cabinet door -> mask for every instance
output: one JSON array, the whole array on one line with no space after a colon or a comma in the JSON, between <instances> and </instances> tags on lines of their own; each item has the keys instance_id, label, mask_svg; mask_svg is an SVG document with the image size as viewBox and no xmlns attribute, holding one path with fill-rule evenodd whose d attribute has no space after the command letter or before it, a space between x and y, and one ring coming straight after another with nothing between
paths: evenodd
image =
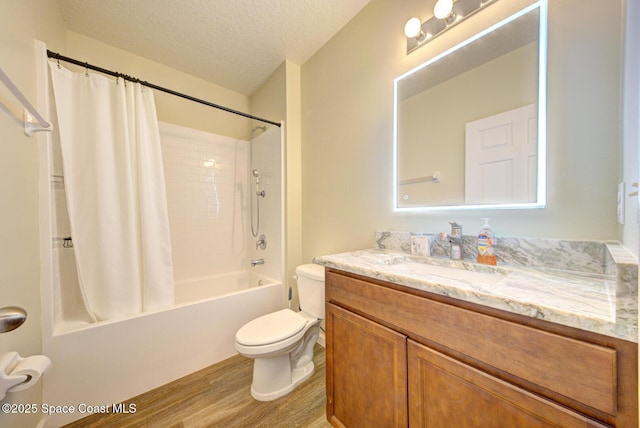
<instances>
[{"instance_id":1,"label":"cabinet door","mask_svg":"<svg viewBox=\"0 0 640 428\"><path fill-rule=\"evenodd\" d=\"M339 427L407 427L407 392L406 337L396 332L327 302L326 311L326 371L327 393L327 416L332 425Z\"/></svg>"},{"instance_id":2,"label":"cabinet door","mask_svg":"<svg viewBox=\"0 0 640 428\"><path fill-rule=\"evenodd\" d=\"M602 427L606 426L494 377L418 343L408 340L409 411L410 427L506 427Z\"/></svg>"}]
</instances>

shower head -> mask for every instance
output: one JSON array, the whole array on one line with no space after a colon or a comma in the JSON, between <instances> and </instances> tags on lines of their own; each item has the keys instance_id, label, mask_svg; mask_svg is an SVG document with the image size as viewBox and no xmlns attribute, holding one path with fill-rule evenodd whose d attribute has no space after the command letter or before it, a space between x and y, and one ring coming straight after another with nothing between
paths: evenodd
<instances>
[{"instance_id":1,"label":"shower head","mask_svg":"<svg viewBox=\"0 0 640 428\"><path fill-rule=\"evenodd\" d=\"M259 171L257 169L253 169L252 172L253 177L258 178L259 176Z\"/></svg>"},{"instance_id":2,"label":"shower head","mask_svg":"<svg viewBox=\"0 0 640 428\"><path fill-rule=\"evenodd\" d=\"M253 135L256 131L261 130L263 132L265 132L267 128L266 129L266 125L262 125L264 126L257 126L252 129L250 135L253 136Z\"/></svg>"}]
</instances>

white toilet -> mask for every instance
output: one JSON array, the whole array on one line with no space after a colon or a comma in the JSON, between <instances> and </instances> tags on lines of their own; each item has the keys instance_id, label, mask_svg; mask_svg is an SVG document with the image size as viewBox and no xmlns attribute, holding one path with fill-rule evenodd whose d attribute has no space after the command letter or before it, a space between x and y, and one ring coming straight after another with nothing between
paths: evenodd
<instances>
[{"instance_id":1,"label":"white toilet","mask_svg":"<svg viewBox=\"0 0 640 428\"><path fill-rule=\"evenodd\" d=\"M257 318L249 322L239 329L235 337L235 347L241 355L254 359L253 380L250 393L258 401L271 401L286 395L302 382L310 377L314 371L313 356L313 349L319 335L320 323L325 316L324 279L324 267L313 264L306 264L296 267L297 281L301 312L295 312L289 309L280 310Z\"/></svg>"}]
</instances>

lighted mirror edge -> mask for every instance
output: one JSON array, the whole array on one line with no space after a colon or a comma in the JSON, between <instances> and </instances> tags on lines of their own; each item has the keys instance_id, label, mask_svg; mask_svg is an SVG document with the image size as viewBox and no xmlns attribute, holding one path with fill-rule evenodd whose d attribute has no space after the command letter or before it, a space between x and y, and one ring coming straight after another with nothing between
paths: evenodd
<instances>
[{"instance_id":1,"label":"lighted mirror edge","mask_svg":"<svg viewBox=\"0 0 640 428\"><path fill-rule=\"evenodd\" d=\"M437 206L402 207L395 206L393 212L420 212L443 211L455 211L478 210L499 210L522 209L542 209L546 207L546 203L539 203L526 203L504 204L465 205Z\"/></svg>"},{"instance_id":2,"label":"lighted mirror edge","mask_svg":"<svg viewBox=\"0 0 640 428\"><path fill-rule=\"evenodd\" d=\"M548 42L547 33L548 29L547 0L540 0L537 4L540 9L539 32L539 58L538 63L539 67L538 72L538 164L537 187L537 202L546 205L547 175L546 167L547 163L547 80L547 56Z\"/></svg>"},{"instance_id":3,"label":"lighted mirror edge","mask_svg":"<svg viewBox=\"0 0 640 428\"><path fill-rule=\"evenodd\" d=\"M503 20L493 25L425 62L402 74L394 79L393 130L393 212L421 212L454 210L456 211L486 209L541 209L546 207L546 122L547 36L547 0L539 0ZM491 32L536 9L540 8L539 36L538 121L538 162L537 201L532 203L470 205L434 206L398 207L398 121L397 117L398 111L398 85L400 80L420 70Z\"/></svg>"}]
</instances>

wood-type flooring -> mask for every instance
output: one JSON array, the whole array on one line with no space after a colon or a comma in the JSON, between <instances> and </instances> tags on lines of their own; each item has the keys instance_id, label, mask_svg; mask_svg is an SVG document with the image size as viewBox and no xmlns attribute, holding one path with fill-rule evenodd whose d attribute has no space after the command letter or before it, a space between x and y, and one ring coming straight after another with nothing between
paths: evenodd
<instances>
[{"instance_id":1,"label":"wood-type flooring","mask_svg":"<svg viewBox=\"0 0 640 428\"><path fill-rule=\"evenodd\" d=\"M126 409L129 404L135 404L136 413L122 414L95 414L64 426L68 428L121 428L125 427L142 428L160 427L165 428L189 428L210 427L233 428L287 428L292 427L319 428L332 427L326 419L325 370L325 349L317 344L314 356L315 370L313 376L286 396L270 402L260 402L253 399L250 394L250 387L252 376L253 360L238 355L128 400L124 403Z\"/></svg>"}]
</instances>

